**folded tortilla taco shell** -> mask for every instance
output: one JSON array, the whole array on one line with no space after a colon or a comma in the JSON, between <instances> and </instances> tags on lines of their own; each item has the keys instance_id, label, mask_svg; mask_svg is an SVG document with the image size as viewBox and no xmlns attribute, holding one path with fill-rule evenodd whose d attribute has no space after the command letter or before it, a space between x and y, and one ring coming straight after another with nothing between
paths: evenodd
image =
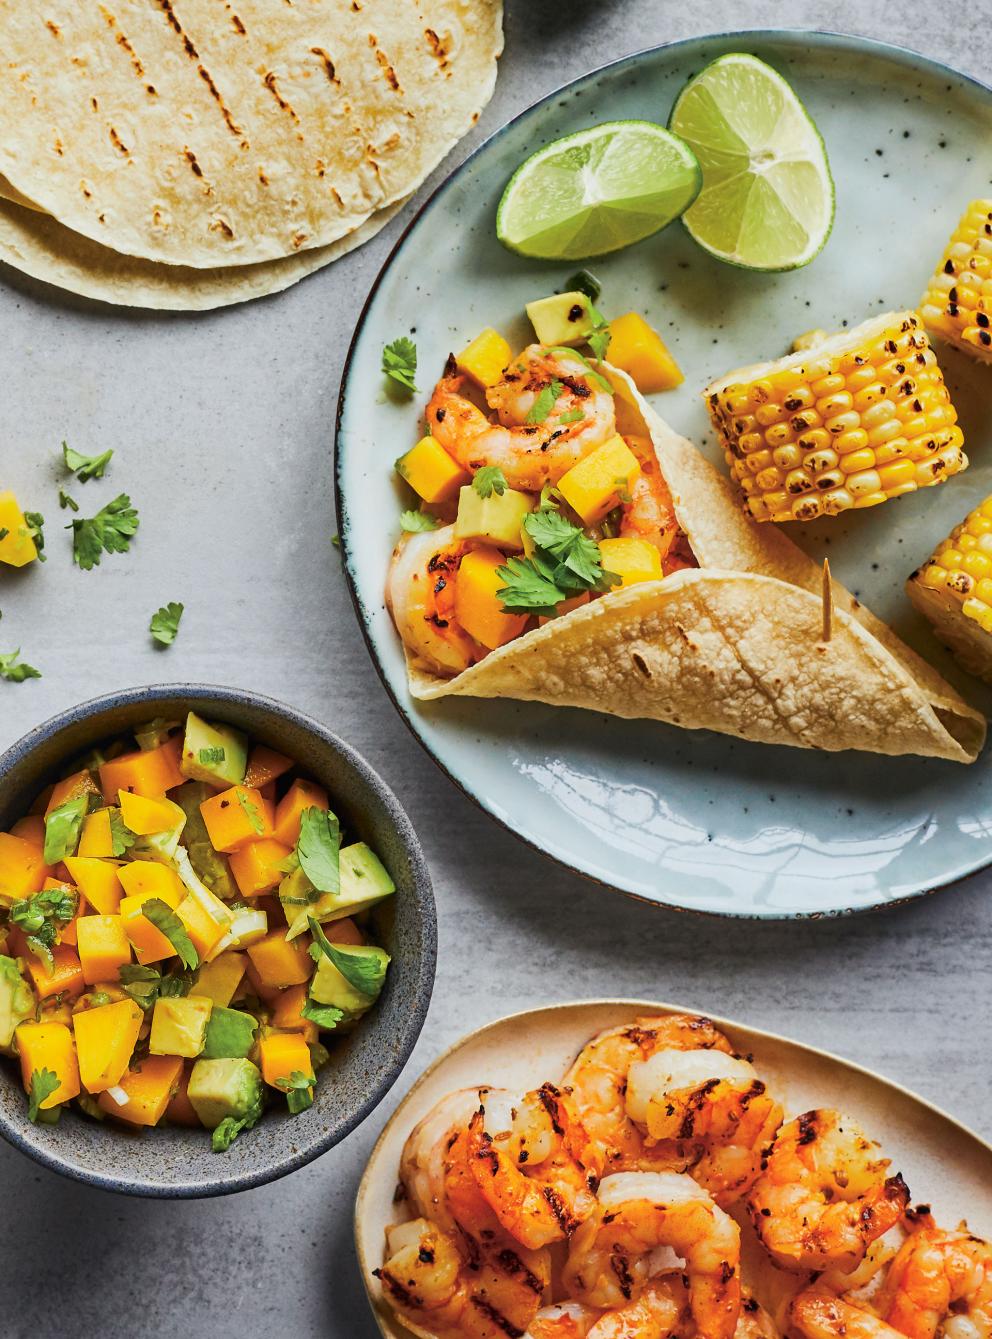
<instances>
[{"instance_id":1,"label":"folded tortilla taco shell","mask_svg":"<svg viewBox=\"0 0 992 1339\"><path fill-rule=\"evenodd\" d=\"M438 677L408 662L411 693L422 700L450 696L504 697L585 708L629 718L649 718L691 729L708 729L751 740L836 751L855 748L890 755L916 754L972 763L985 743L986 722L939 675L837 582L832 583L833 611L829 638L824 640L823 569L774 526L754 524L742 514L732 485L652 411L624 374L603 366L615 388L619 432L650 436L681 525L700 567L622 589L525 634L452 679Z\"/></svg>"}]
</instances>

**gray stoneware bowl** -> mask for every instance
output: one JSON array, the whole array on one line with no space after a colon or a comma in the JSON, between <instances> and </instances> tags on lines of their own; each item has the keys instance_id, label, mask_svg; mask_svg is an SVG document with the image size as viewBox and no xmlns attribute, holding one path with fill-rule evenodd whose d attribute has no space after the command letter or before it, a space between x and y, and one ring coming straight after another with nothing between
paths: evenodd
<instances>
[{"instance_id":1,"label":"gray stoneware bowl","mask_svg":"<svg viewBox=\"0 0 992 1339\"><path fill-rule=\"evenodd\" d=\"M0 1135L44 1165L85 1183L124 1193L167 1198L187 1198L225 1194L264 1184L301 1167L338 1143L369 1115L398 1077L423 1026L433 986L436 951L436 915L430 880L417 837L402 807L382 780L355 751L319 723L282 704L246 690L188 684L175 684L126 690L71 708L30 732L0 757L0 831L10 826L73 756L156 716L175 718L190 706L205 717L230 723L289 755L328 790L346 833L371 844L392 875L398 891L372 916L377 939L393 957L385 987L375 1007L352 1033L330 1044L332 1058L318 1083L313 1108L293 1117L273 1107L224 1154L213 1154L207 1131L168 1126L135 1134L118 1125L100 1125L68 1109L56 1126L30 1124L17 1064L0 1056Z\"/></svg>"}]
</instances>

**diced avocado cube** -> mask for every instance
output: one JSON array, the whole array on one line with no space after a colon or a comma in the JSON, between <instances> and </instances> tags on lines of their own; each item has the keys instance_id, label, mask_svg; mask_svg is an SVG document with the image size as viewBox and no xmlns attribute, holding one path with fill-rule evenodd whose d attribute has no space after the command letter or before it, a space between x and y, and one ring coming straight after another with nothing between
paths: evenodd
<instances>
[{"instance_id":1,"label":"diced avocado cube","mask_svg":"<svg viewBox=\"0 0 992 1339\"><path fill-rule=\"evenodd\" d=\"M356 914L369 908L395 892L395 885L390 875L373 851L362 841L341 849L339 857L340 890L338 894L322 894L318 900L307 906L301 906L287 900L283 903L290 925L286 938L292 940L308 928L308 915L321 922L328 922ZM291 878L284 881L280 888L281 899L291 892Z\"/></svg>"},{"instance_id":2,"label":"diced avocado cube","mask_svg":"<svg viewBox=\"0 0 992 1339\"><path fill-rule=\"evenodd\" d=\"M501 495L495 492L483 498L473 485L461 487L455 526L455 537L460 540L485 539L501 548L516 551L523 549L522 526L524 518L533 509L534 498L527 493L507 488Z\"/></svg>"},{"instance_id":3,"label":"diced avocado cube","mask_svg":"<svg viewBox=\"0 0 992 1339\"><path fill-rule=\"evenodd\" d=\"M243 782L247 765L248 741L244 734L227 725L208 723L191 711L187 718L180 764L181 771L190 778L223 787L237 785Z\"/></svg>"},{"instance_id":4,"label":"diced avocado cube","mask_svg":"<svg viewBox=\"0 0 992 1339\"><path fill-rule=\"evenodd\" d=\"M214 1006L207 1025L201 1056L206 1059L225 1058L245 1058L250 1054L258 1026L258 1019L247 1013L239 1010Z\"/></svg>"},{"instance_id":5,"label":"diced avocado cube","mask_svg":"<svg viewBox=\"0 0 992 1339\"><path fill-rule=\"evenodd\" d=\"M227 1116L238 1120L246 1118L259 1108L263 1092L261 1074L257 1066L246 1058L198 1059L192 1068L188 1085L189 1100L203 1125L214 1130Z\"/></svg>"},{"instance_id":6,"label":"diced avocado cube","mask_svg":"<svg viewBox=\"0 0 992 1339\"><path fill-rule=\"evenodd\" d=\"M526 304L526 311L540 343L549 346L571 346L585 342L596 325L590 313L590 303L587 295L577 290L554 295Z\"/></svg>"},{"instance_id":7,"label":"diced avocado cube","mask_svg":"<svg viewBox=\"0 0 992 1339\"><path fill-rule=\"evenodd\" d=\"M190 781L177 789L171 796L186 814L187 822L183 832L184 840L193 869L202 881L212 892L223 900L232 900L237 894L237 890L226 856L216 851L209 838L199 805L215 793L203 781Z\"/></svg>"},{"instance_id":8,"label":"diced avocado cube","mask_svg":"<svg viewBox=\"0 0 992 1339\"><path fill-rule=\"evenodd\" d=\"M326 955L322 956L310 985L310 995L315 1001L342 1009L349 1018L357 1017L371 1007L380 992L390 958L386 951L374 945L331 945L340 965L336 965ZM366 987L361 989L359 981Z\"/></svg>"},{"instance_id":9,"label":"diced avocado cube","mask_svg":"<svg viewBox=\"0 0 992 1339\"><path fill-rule=\"evenodd\" d=\"M188 1058L196 1057L202 1052L207 1027L213 1008L213 1000L204 996L189 995L185 997L160 997L154 1005L149 1043L150 1054L180 1056Z\"/></svg>"},{"instance_id":10,"label":"diced avocado cube","mask_svg":"<svg viewBox=\"0 0 992 1339\"><path fill-rule=\"evenodd\" d=\"M36 1000L30 987L19 972L16 960L7 956L0 956L0 1048L10 1048L15 1030L20 1023L34 1019L36 1012Z\"/></svg>"}]
</instances>

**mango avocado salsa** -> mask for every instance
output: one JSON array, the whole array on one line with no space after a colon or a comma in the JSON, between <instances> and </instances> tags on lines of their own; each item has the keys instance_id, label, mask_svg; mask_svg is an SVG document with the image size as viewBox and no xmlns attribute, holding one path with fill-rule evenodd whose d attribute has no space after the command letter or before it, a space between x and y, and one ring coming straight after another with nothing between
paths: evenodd
<instances>
[{"instance_id":1,"label":"mango avocado salsa","mask_svg":"<svg viewBox=\"0 0 992 1339\"><path fill-rule=\"evenodd\" d=\"M368 911L396 890L388 872L367 844L345 840L325 790L303 774L290 758L222 723L205 721L190 710L184 722L155 720L96 752L38 796L29 813L0 835L0 1052L19 1061L31 1120L53 1124L70 1102L89 1117L139 1127L170 1123L208 1128L218 1153L261 1118L266 1100L284 1101L293 1115L311 1107L319 1069L332 1059L320 1036L352 1028L376 1001L384 982L390 955L369 940Z\"/></svg>"}]
</instances>

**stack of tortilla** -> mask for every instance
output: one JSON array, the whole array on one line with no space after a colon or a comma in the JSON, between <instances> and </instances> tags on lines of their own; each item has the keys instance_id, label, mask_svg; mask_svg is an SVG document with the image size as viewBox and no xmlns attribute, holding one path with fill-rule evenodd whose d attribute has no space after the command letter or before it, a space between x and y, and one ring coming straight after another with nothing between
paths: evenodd
<instances>
[{"instance_id":1,"label":"stack of tortilla","mask_svg":"<svg viewBox=\"0 0 992 1339\"><path fill-rule=\"evenodd\" d=\"M502 41L502 0L47 0L44 6L0 1L0 259L33 276L81 294L124 305L203 310L278 291L360 245L383 227L455 143L473 126L492 93Z\"/></svg>"}]
</instances>

